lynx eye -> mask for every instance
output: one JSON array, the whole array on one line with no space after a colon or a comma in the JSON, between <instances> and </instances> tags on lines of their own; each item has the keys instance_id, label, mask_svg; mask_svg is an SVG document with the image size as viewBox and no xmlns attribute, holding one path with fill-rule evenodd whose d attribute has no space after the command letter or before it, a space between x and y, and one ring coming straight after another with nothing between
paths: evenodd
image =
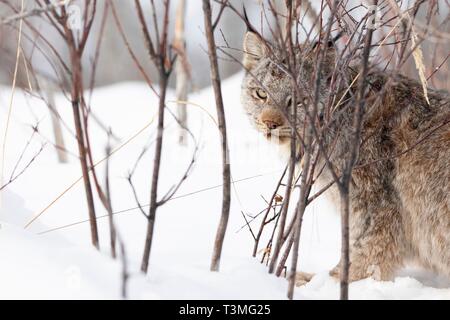
<instances>
[{"instance_id":1,"label":"lynx eye","mask_svg":"<svg viewBox=\"0 0 450 320\"><path fill-rule=\"evenodd\" d=\"M306 107L307 106L309 102L308 98L304 98L301 100L302 101L298 103L298 106Z\"/></svg>"},{"instance_id":2,"label":"lynx eye","mask_svg":"<svg viewBox=\"0 0 450 320\"><path fill-rule=\"evenodd\" d=\"M263 90L259 88L255 91L257 97L263 100L265 100L267 97L267 93Z\"/></svg>"}]
</instances>

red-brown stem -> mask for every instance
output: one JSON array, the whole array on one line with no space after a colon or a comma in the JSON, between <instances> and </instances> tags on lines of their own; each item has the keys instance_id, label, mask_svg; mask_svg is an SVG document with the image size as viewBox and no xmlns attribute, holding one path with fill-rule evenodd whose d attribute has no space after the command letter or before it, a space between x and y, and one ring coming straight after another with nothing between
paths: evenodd
<instances>
[{"instance_id":1,"label":"red-brown stem","mask_svg":"<svg viewBox=\"0 0 450 320\"><path fill-rule=\"evenodd\" d=\"M155 147L153 170L151 185L150 200L150 205L148 217L148 222L143 256L141 264L141 270L146 273L148 272L148 268L151 249L153 239L156 211L158 206L157 199L157 190L160 170L162 147L163 141L164 121L165 101L168 82L168 75L164 70L160 70L159 81L160 90L158 114L158 118L157 137ZM163 68L164 64L161 60L161 68Z\"/></svg>"},{"instance_id":2,"label":"red-brown stem","mask_svg":"<svg viewBox=\"0 0 450 320\"><path fill-rule=\"evenodd\" d=\"M99 250L99 241L93 194L89 175L89 171L87 159L87 152L85 144L83 125L82 125L80 109L80 103L82 91L82 72L80 52L76 49L71 30L66 27L66 33L70 51L72 70L72 92L71 90L72 106L79 154L79 158L81 166L88 208L91 232L91 243Z\"/></svg>"},{"instance_id":3,"label":"red-brown stem","mask_svg":"<svg viewBox=\"0 0 450 320\"><path fill-rule=\"evenodd\" d=\"M217 57L215 40L214 39L214 32L212 24L210 0L203 0L203 6L205 30L208 46L208 53L211 67L210 70L212 83L215 95L216 108L218 121L219 130L221 135L222 163L223 192L222 207L222 211L220 221L216 235L211 263L211 271L218 271L220 266L220 261L225 234L228 222L230 207L230 167L228 153L228 149L225 114L223 103L220 78Z\"/></svg>"}]
</instances>

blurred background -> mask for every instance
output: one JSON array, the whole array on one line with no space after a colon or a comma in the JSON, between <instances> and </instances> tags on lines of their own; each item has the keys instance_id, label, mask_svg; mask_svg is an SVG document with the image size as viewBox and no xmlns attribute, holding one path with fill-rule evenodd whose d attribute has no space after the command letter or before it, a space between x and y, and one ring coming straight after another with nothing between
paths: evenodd
<instances>
[{"instance_id":1,"label":"blurred background","mask_svg":"<svg viewBox=\"0 0 450 320\"><path fill-rule=\"evenodd\" d=\"M109 11L106 20L105 29L101 40L102 44L96 72L96 87L123 81L139 81L143 79L134 64L118 31L115 21ZM205 49L206 45L203 30L203 18L200 0L185 0L185 34L187 59L191 72L190 89L194 91L209 85L209 65ZM42 32L55 48L67 59L67 49L54 29L49 26L45 19L36 17L27 19L32 27L24 26L24 41L22 41L22 49L36 69L50 78L54 76L49 60L41 52L49 53L36 31ZM450 40L449 7L448 1L441 0L436 7L438 12L433 14L434 24L439 26L442 37L438 39L442 44L436 47L435 36L429 37L421 44L428 73L440 63L450 50L448 44ZM146 52L136 13L134 1L114 1L121 23L131 46L142 65L148 70L152 79L156 79L155 71ZM0 84L12 84L17 42L17 31L18 22L0 25ZM225 9L218 27L222 32L216 32L217 43L238 49L229 51L237 59L241 59L241 46L246 27L243 21L231 10ZM231 0L230 2L240 11L245 5L250 21L270 39L266 20L273 24L274 19L268 7L268 1L260 0L247 0L243 1ZM89 81L101 27L101 18L106 1L102 0L98 2L97 14L84 56L84 73L85 81ZM241 70L241 65L219 53L220 60L221 76L225 78ZM348 0L345 8L351 8L351 18L355 23L365 14L368 1ZM0 0L0 16L4 18L18 12L22 0ZM174 32L174 21L180 0L171 0L170 33ZM438 82L441 89L449 88L447 73L443 70L433 80ZM416 21L425 21L430 15L426 2L419 7ZM386 3L393 0L379 1L383 20L389 16ZM27 84L26 73L19 70L18 77L18 85L23 87ZM402 71L413 77L417 77L414 66L406 64ZM417 1L394 1L402 8L411 8ZM274 0L273 5L280 13L284 12L284 0ZM161 0L155 1L158 19L162 18ZM321 1L309 1L316 12L320 10ZM25 1L26 11L35 7L35 1ZM218 14L220 5L213 0L213 16ZM311 16L305 15L304 26L311 25ZM142 1L142 5L150 11L150 1ZM448 59L441 68L448 70ZM171 77L171 88L175 85L175 77ZM84 0L76 0L69 3L77 4ZM324 20L329 13L325 11Z\"/></svg>"},{"instance_id":2,"label":"blurred background","mask_svg":"<svg viewBox=\"0 0 450 320\"><path fill-rule=\"evenodd\" d=\"M96 73L96 85L101 86L123 81L143 80L141 76L135 67L115 24L113 17L110 13L106 21L99 61ZM185 29L186 49L189 63L191 67L192 85L193 89L198 89L209 85L209 67L203 30L203 19L201 1L195 0L186 0ZM153 79L157 79L146 51L135 8L134 1L121 0L114 3L129 42L143 66L149 71ZM1 52L0 67L0 81L4 84L10 84L13 76L17 42L17 33L13 30L18 27L17 23L10 25L2 25L0 31L0 48ZM244 23L231 10L225 10L221 19L219 27L226 36L230 46L240 48L246 28ZM23 50L28 53L33 52L32 59L34 65L42 72L51 75L52 71L46 58L35 48L35 44L42 44L41 40L37 38L33 31L27 28L26 36L23 42ZM89 67L94 59L96 45L101 26L101 18L106 1L98 1L97 15L86 50L84 63L85 67L85 79L89 79L90 73ZM59 35L42 19L38 17L28 19L36 29L46 34L48 38L53 40L52 43L60 52L67 53L64 43L58 39ZM259 1L239 1L233 0L232 2L237 8L241 8L244 2L250 18L258 18L260 9ZM240 70L239 64L221 58L220 64L222 76L227 77ZM0 17L7 17L15 12L10 7L0 2ZM22 86L26 84L25 73L19 72L18 84ZM177 8L177 0L172 0L171 9L174 18ZM150 9L150 1L141 1L144 8ZM20 0L8 1L15 4L15 8L20 9ZM161 0L154 1L157 7L162 13ZM216 14L219 9L219 5L213 1L213 9ZM28 1L27 10L33 8L33 1ZM237 50L234 55L240 59L241 53ZM156 18L161 19L163 14L158 14ZM172 35L174 23L170 24ZM173 76L171 86L175 85ZM219 43L223 43L223 39L218 39Z\"/></svg>"}]
</instances>

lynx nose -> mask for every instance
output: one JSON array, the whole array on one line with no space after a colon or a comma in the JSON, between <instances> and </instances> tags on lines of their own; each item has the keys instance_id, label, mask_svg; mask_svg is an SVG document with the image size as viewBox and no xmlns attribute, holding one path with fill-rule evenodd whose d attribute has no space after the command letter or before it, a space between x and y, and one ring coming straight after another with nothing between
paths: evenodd
<instances>
[{"instance_id":1,"label":"lynx nose","mask_svg":"<svg viewBox=\"0 0 450 320\"><path fill-rule=\"evenodd\" d=\"M277 122L270 120L266 120L262 122L264 122L264 123L268 129L273 130L279 127L281 124Z\"/></svg>"}]
</instances>

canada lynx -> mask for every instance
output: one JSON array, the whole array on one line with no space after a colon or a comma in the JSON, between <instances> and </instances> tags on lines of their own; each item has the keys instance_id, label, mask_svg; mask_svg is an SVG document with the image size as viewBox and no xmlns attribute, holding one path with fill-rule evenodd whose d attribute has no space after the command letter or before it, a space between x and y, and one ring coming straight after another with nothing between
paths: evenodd
<instances>
[{"instance_id":1,"label":"canada lynx","mask_svg":"<svg viewBox=\"0 0 450 320\"><path fill-rule=\"evenodd\" d=\"M350 194L351 203L350 224L350 282L371 276L381 280L392 279L395 271L408 261L413 261L446 276L450 275L450 95L445 92L428 89L429 106L426 100L420 83L400 75L388 75L372 67L367 77L368 82L367 101L379 101L368 106L363 123L360 149L357 165L366 164L353 170ZM272 58L278 54L277 49L267 44L255 33L248 31L244 40L244 65L246 72L242 85L241 100L244 108L254 126L267 136L277 136L280 144L289 146L291 130L285 115L291 103L292 81ZM325 148L333 148L329 158L338 169L347 152L352 131L353 107L344 101L331 116L333 121L324 137ZM297 70L299 87L314 90L310 80L316 62L314 54L302 58L302 68ZM332 46L326 51L322 74L323 80L329 78L335 63L336 49ZM319 105L323 105L330 93L326 81L322 81L319 90ZM304 123L304 107L300 103L297 109L298 123ZM346 76L351 83L358 71L349 67ZM319 179L319 183L331 182L331 175L325 172ZM339 277L339 266L330 271L331 276ZM299 276L299 285L305 279Z\"/></svg>"}]
</instances>

